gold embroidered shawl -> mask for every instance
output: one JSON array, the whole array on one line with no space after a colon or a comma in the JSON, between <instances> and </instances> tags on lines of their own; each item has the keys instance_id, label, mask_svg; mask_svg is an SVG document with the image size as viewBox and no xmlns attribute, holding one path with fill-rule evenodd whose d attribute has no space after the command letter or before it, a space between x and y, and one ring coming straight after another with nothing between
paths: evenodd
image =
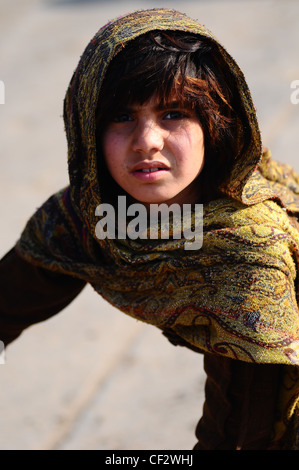
<instances>
[{"instance_id":1,"label":"gold embroidered shawl","mask_svg":"<svg viewBox=\"0 0 299 470\"><path fill-rule=\"evenodd\" d=\"M72 78L65 100L65 123L68 145L70 185L51 197L29 221L17 245L18 252L27 260L50 269L79 277L90 283L106 300L124 312L140 320L154 325L195 349L244 361L285 364L287 384L282 394L283 408L280 425L294 419L298 393L299 340L298 287L299 235L288 215L299 216L299 178L290 167L273 162L269 152L262 154L261 140L254 107L244 76L235 61L204 26L176 11L164 9L136 12L108 23L96 34L87 47ZM95 209L101 202L101 175L97 174L97 150L95 116L99 93L109 63L125 46L128 41L151 30L181 30L203 35L216 44L234 76L240 97L240 105L246 114L251 136L246 152L240 152L231 169L229 181L221 188L223 198L205 204L203 224L204 233L202 249L195 251L184 251L184 240L98 240L95 234L97 220ZM283 426L279 426L278 435L282 435Z\"/></svg>"}]
</instances>

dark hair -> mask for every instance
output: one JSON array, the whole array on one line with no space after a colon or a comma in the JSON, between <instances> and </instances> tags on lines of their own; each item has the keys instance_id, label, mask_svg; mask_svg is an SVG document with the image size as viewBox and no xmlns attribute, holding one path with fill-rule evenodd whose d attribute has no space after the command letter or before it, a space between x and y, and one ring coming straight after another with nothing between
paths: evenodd
<instances>
[{"instance_id":1,"label":"dark hair","mask_svg":"<svg viewBox=\"0 0 299 470\"><path fill-rule=\"evenodd\" d=\"M104 127L106 122L120 110L134 103L142 104L146 102L155 94L162 105L167 103L169 97L174 93L179 102L195 109L204 133L205 143L205 162L203 171L199 176L202 185L206 182L206 186L211 189L211 184L215 189L223 181L230 169L233 161L240 149L240 136L236 137L238 132L241 110L237 108L240 100L234 79L227 65L218 51L217 46L202 36L176 31L169 31L163 32L153 31L129 42L124 48L112 61L108 68L100 94L97 112L98 128Z\"/></svg>"}]
</instances>

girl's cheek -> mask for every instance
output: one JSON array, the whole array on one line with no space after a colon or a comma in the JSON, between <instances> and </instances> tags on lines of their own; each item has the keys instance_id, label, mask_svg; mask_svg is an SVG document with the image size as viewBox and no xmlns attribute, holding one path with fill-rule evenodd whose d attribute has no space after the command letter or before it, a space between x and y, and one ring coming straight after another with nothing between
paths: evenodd
<instances>
[{"instance_id":1,"label":"girl's cheek","mask_svg":"<svg viewBox=\"0 0 299 470\"><path fill-rule=\"evenodd\" d=\"M106 135L104 135L102 143L102 146L105 157L110 159L111 158L116 154L117 150L117 142L113 135L109 132L107 132Z\"/></svg>"}]
</instances>

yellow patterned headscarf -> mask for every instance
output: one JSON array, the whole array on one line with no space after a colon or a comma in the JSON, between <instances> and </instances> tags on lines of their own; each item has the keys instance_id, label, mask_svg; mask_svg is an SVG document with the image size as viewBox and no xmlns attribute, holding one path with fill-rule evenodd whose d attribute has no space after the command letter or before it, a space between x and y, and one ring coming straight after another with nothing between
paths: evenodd
<instances>
[{"instance_id":1,"label":"yellow patterned headscarf","mask_svg":"<svg viewBox=\"0 0 299 470\"><path fill-rule=\"evenodd\" d=\"M299 213L299 177L287 166L274 163L269 152L262 153L260 133L253 104L244 76L234 60L205 27L181 13L164 8L132 13L109 23L99 30L87 47L72 78L65 100L65 124L68 142L70 186L52 196L29 221L17 245L18 252L30 262L83 279L88 282L109 302L122 311L140 320L158 326L174 343L186 345L196 350L225 356L239 360L260 363L286 364L286 385L282 394L283 410L280 425L295 418L298 398L299 330L298 296L299 234L294 222ZM203 209L203 247L196 251L184 251L185 240L98 240L95 233L97 220L95 209L101 202L101 176L97 172L97 148L95 115L102 83L109 63L133 39L152 30L178 30L202 35L215 44L234 77L240 98L240 106L246 114L246 124L250 129L250 142L244 153L240 152L231 168L229 181L221 187L223 198L208 202ZM278 434L283 432L281 425Z\"/></svg>"}]
</instances>

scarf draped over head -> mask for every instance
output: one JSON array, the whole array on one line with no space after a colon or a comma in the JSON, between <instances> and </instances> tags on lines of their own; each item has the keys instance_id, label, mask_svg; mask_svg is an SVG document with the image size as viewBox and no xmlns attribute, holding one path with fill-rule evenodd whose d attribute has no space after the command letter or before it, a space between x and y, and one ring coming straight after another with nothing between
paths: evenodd
<instances>
[{"instance_id":1,"label":"scarf draped over head","mask_svg":"<svg viewBox=\"0 0 299 470\"><path fill-rule=\"evenodd\" d=\"M80 278L90 283L99 294L114 306L137 319L157 326L176 344L184 344L196 350L255 363L274 363L286 365L285 386L282 395L284 414L281 418L280 425L294 418L298 393L299 339L298 289L299 235L294 221L299 213L299 178L290 167L273 162L269 151L262 152L260 133L252 100L243 74L234 60L205 27L181 13L166 9L154 9L133 13L115 20L102 27L88 45L71 80L64 103L64 115L67 138L70 185L57 193L41 206L29 221L17 245L18 253L32 263ZM239 93L240 108L245 113L250 134L250 140L245 152L240 151L233 163L228 181L220 188L224 197L203 205L203 243L200 249L194 251L184 250L185 239L156 240L98 239L95 232L98 219L94 210L101 204L101 177L97 168L96 110L102 83L109 63L134 38L153 30L178 30L201 35L213 42L229 67Z\"/></svg>"}]
</instances>

